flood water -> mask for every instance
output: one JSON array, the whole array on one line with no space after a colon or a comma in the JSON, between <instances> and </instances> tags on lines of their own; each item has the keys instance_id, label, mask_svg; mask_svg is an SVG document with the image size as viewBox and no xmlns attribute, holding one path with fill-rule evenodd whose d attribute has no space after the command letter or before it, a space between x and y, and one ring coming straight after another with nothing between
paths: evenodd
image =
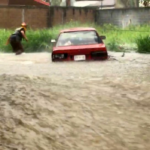
<instances>
[{"instance_id":1,"label":"flood water","mask_svg":"<svg viewBox=\"0 0 150 150\"><path fill-rule=\"evenodd\" d=\"M126 53L123 58L121 53L109 52L110 58L106 61L84 62L72 62L52 63L50 57L50 53L25 53L19 56L12 54L0 54L0 150L55 150L150 150L150 102L150 55L146 54L130 53Z\"/></svg>"}]
</instances>

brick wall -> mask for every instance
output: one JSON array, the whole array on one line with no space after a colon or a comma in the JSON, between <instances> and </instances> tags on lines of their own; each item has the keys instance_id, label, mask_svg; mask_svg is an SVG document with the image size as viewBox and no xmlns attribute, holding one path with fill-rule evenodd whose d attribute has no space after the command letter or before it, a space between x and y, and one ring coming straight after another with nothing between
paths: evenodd
<instances>
[{"instance_id":1,"label":"brick wall","mask_svg":"<svg viewBox=\"0 0 150 150\"><path fill-rule=\"evenodd\" d=\"M10 0L0 0L0 5L8 5L8 1Z\"/></svg>"},{"instance_id":2,"label":"brick wall","mask_svg":"<svg viewBox=\"0 0 150 150\"><path fill-rule=\"evenodd\" d=\"M146 23L150 23L150 8L137 8L119 9L99 10L98 10L94 8L84 8L64 7L43 7L23 6L19 7L11 6L0 6L0 28L7 28L12 29L18 27L23 21L27 22L32 29L40 29L45 28L52 27L59 24L63 24L72 20L74 21L85 22L95 22L100 25L102 25L108 23L116 25L121 27L125 27L130 24L134 25Z\"/></svg>"},{"instance_id":3,"label":"brick wall","mask_svg":"<svg viewBox=\"0 0 150 150\"><path fill-rule=\"evenodd\" d=\"M24 9L24 21L28 23L31 28L36 29L41 28L39 29L46 28L48 27L48 22L49 18L48 17L49 9L43 8L34 8L29 9Z\"/></svg>"},{"instance_id":4,"label":"brick wall","mask_svg":"<svg viewBox=\"0 0 150 150\"><path fill-rule=\"evenodd\" d=\"M0 28L12 29L17 27L20 26L21 22L25 21L26 22L30 25L28 26L34 29L43 28L47 28L48 26L48 16L49 8L38 7L14 7L14 6L12 7L8 6L10 7L1 6L0 9Z\"/></svg>"},{"instance_id":5,"label":"brick wall","mask_svg":"<svg viewBox=\"0 0 150 150\"><path fill-rule=\"evenodd\" d=\"M16 27L22 23L23 21L27 22L29 26L33 29L35 29L39 28L39 29L51 27L59 24L63 24L72 20L75 21L86 22L86 21L90 22L94 22L95 21L95 17L94 13L95 13L94 9L86 8L74 8L70 7L66 8L58 7L45 7L21 6L20 7L16 6L8 6L10 7L4 6L0 6L0 28L10 28L12 29Z\"/></svg>"},{"instance_id":6,"label":"brick wall","mask_svg":"<svg viewBox=\"0 0 150 150\"><path fill-rule=\"evenodd\" d=\"M0 27L3 28L13 28L17 26L21 23L21 15L22 9L16 8L18 9L14 8L9 8L9 9L5 7L1 7L0 10Z\"/></svg>"}]
</instances>

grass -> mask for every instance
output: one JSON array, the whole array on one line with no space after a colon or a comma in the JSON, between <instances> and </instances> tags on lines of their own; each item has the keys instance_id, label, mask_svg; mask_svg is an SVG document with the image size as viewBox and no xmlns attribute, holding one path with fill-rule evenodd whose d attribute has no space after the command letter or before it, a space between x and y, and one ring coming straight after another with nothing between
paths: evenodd
<instances>
[{"instance_id":1,"label":"grass","mask_svg":"<svg viewBox=\"0 0 150 150\"><path fill-rule=\"evenodd\" d=\"M86 23L82 24L78 22L70 22L63 25L58 25L52 28L46 29L36 30L28 29L27 32L27 36L29 40L28 42L24 41L22 42L26 52L37 52L46 51L50 52L52 49L51 39L56 39L57 36L60 30L62 29L74 27L92 27L96 28L96 29L100 35L104 35L108 38L104 41L108 49L108 50L115 51L133 50L142 53L149 53L150 51L149 32L150 34L150 25L144 24L146 25L130 26L126 27L128 28L123 29L110 24L106 24L102 26L92 23ZM0 51L3 52L12 52L11 47L10 45L6 46L5 44L7 39L12 32L13 34L13 30L0 29Z\"/></svg>"}]
</instances>

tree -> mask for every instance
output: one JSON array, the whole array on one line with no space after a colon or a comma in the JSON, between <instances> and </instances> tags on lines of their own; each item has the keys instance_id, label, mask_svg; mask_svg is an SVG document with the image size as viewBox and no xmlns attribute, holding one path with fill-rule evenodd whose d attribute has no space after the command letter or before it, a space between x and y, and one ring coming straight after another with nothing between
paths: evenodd
<instances>
[{"instance_id":1,"label":"tree","mask_svg":"<svg viewBox=\"0 0 150 150\"><path fill-rule=\"evenodd\" d=\"M150 3L150 0L144 0L143 3L143 4L145 7L149 7Z\"/></svg>"},{"instance_id":2,"label":"tree","mask_svg":"<svg viewBox=\"0 0 150 150\"><path fill-rule=\"evenodd\" d=\"M139 0L117 0L117 4L119 4L123 7L127 8L128 6L128 8L131 7L139 7Z\"/></svg>"},{"instance_id":3,"label":"tree","mask_svg":"<svg viewBox=\"0 0 150 150\"><path fill-rule=\"evenodd\" d=\"M50 0L51 7L52 6L60 6L60 3L63 1L61 0Z\"/></svg>"}]
</instances>

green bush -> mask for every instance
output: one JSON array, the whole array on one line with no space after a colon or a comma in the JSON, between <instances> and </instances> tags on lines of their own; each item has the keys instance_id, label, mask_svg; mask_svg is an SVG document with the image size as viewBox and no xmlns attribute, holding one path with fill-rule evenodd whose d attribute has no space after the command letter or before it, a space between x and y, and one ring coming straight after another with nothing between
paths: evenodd
<instances>
[{"instance_id":1,"label":"green bush","mask_svg":"<svg viewBox=\"0 0 150 150\"><path fill-rule=\"evenodd\" d=\"M121 51L119 44L119 40L114 37L110 40L109 41L106 45L107 45L107 49L109 50L118 52Z\"/></svg>"},{"instance_id":2,"label":"green bush","mask_svg":"<svg viewBox=\"0 0 150 150\"><path fill-rule=\"evenodd\" d=\"M150 36L146 35L148 36L142 36L138 38L137 38L136 42L138 49L137 51L140 53L150 53Z\"/></svg>"},{"instance_id":3,"label":"green bush","mask_svg":"<svg viewBox=\"0 0 150 150\"><path fill-rule=\"evenodd\" d=\"M12 31L10 30L1 29L0 32L0 52L11 52L11 46L9 45L7 46L5 45L8 38Z\"/></svg>"},{"instance_id":4,"label":"green bush","mask_svg":"<svg viewBox=\"0 0 150 150\"><path fill-rule=\"evenodd\" d=\"M46 29L42 30L39 30L35 31L31 30L27 31L27 36L29 40L28 42L24 41L23 42L24 47L27 53L28 52L32 52L30 51L39 52L44 51L49 49L49 48L51 44L52 35L50 31L51 30L47 30Z\"/></svg>"}]
</instances>

